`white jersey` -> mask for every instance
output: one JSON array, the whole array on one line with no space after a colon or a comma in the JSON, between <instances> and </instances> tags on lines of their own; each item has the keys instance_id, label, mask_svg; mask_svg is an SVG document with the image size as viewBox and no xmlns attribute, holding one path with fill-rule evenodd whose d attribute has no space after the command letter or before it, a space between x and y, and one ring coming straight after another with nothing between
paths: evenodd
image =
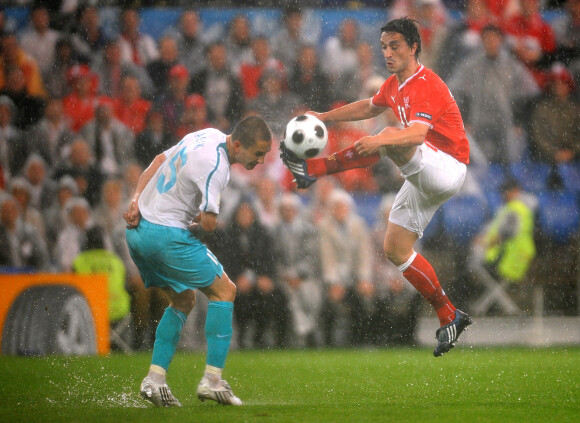
<instances>
[{"instance_id":1,"label":"white jersey","mask_svg":"<svg viewBox=\"0 0 580 423\"><path fill-rule=\"evenodd\" d=\"M230 179L230 163L226 146L226 135L218 130L214 129L205 129L185 136L178 144L164 152L166 159L144 189L139 199L139 207L142 217L152 223L171 227L186 228L201 211L219 214L219 210L221 195Z\"/></svg>"}]
</instances>

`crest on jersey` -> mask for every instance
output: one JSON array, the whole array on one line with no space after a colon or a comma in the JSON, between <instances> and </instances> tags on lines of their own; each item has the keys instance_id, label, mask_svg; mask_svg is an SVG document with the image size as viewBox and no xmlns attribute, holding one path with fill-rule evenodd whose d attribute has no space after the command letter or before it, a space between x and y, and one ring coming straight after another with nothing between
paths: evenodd
<instances>
[{"instance_id":1,"label":"crest on jersey","mask_svg":"<svg viewBox=\"0 0 580 423\"><path fill-rule=\"evenodd\" d=\"M409 97L404 97L404 100L405 108L410 108L411 106L409 104Z\"/></svg>"}]
</instances>

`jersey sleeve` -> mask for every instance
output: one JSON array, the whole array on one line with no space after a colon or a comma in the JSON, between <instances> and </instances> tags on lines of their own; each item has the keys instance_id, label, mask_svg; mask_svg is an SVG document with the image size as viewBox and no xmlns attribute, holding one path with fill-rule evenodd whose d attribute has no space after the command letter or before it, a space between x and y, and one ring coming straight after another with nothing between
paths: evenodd
<instances>
[{"instance_id":1,"label":"jersey sleeve","mask_svg":"<svg viewBox=\"0 0 580 423\"><path fill-rule=\"evenodd\" d=\"M378 92L372 97L371 102L373 106L378 107L384 107L382 108L392 107L392 104L389 103L388 88L390 79L387 79L383 84Z\"/></svg>"},{"instance_id":2,"label":"jersey sleeve","mask_svg":"<svg viewBox=\"0 0 580 423\"><path fill-rule=\"evenodd\" d=\"M416 123L427 124L431 129L434 123L438 120L446 109L446 105L451 99L451 94L445 85L437 79L431 81L422 83L417 85L416 89L414 89L409 103L410 111L409 124ZM433 74L427 76L433 78Z\"/></svg>"},{"instance_id":3,"label":"jersey sleeve","mask_svg":"<svg viewBox=\"0 0 580 423\"><path fill-rule=\"evenodd\" d=\"M229 165L221 153L217 153L215 161L210 162L204 177L198 180L197 184L202 196L202 200L199 209L203 212L207 212L219 214L220 209L221 195L229 180Z\"/></svg>"}]
</instances>

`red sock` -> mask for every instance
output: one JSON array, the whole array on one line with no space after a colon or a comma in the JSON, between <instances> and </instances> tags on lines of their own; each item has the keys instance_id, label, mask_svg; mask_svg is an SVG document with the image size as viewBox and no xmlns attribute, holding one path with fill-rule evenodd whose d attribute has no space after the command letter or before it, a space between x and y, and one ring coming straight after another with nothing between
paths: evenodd
<instances>
[{"instance_id":1,"label":"red sock","mask_svg":"<svg viewBox=\"0 0 580 423\"><path fill-rule=\"evenodd\" d=\"M414 260L404 272L403 275L421 294L434 308L438 316L441 326L450 323L454 318L455 312L455 308L449 300L438 281L435 271L428 261L418 253Z\"/></svg>"},{"instance_id":2,"label":"red sock","mask_svg":"<svg viewBox=\"0 0 580 423\"><path fill-rule=\"evenodd\" d=\"M352 146L335 153L327 157L321 158L316 158L307 160L308 175L318 178L322 176L340 172L355 168L364 168L372 165L379 161L381 157L379 153L368 156L361 156L356 150L354 146Z\"/></svg>"}]
</instances>

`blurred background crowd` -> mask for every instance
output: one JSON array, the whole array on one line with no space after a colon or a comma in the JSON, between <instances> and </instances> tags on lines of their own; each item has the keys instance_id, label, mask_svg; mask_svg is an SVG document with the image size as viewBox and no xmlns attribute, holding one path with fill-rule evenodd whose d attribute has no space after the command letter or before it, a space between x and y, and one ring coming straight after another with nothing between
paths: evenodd
<instances>
[{"instance_id":1,"label":"blurred background crowd","mask_svg":"<svg viewBox=\"0 0 580 423\"><path fill-rule=\"evenodd\" d=\"M368 169L356 169L319 180L310 190L297 192L276 151L287 121L306 110L324 111L355 100L373 96L387 77L378 42L380 26L395 17L410 16L418 21L422 40L421 62L445 79L461 109L471 145L471 163L463 190L437 213L418 247L434 262L443 286L457 305L476 314L534 313L578 314L578 244L580 184L580 96L580 1L506 0L270 1L47 1L15 0L0 9L0 266L3 272L92 272L81 258L86 252L106 250L121 260L103 270L111 275L111 320L132 315L133 348L147 348L166 301L158 291L146 291L126 248L122 215L140 175L155 155L178 142L185 134L213 126L227 133L244 115L259 114L271 125L276 142L264 165L251 172L233 166L231 184L223 195L219 230L206 240L239 288L234 313L239 347L391 344L412 342L418 316L426 312L413 289L382 255L382 238L394 195L404 180L387 159ZM329 144L325 153L345 148L361 137L398 123L380 117L364 122L328 124ZM519 272L504 271L519 262Z\"/></svg>"}]
</instances>

